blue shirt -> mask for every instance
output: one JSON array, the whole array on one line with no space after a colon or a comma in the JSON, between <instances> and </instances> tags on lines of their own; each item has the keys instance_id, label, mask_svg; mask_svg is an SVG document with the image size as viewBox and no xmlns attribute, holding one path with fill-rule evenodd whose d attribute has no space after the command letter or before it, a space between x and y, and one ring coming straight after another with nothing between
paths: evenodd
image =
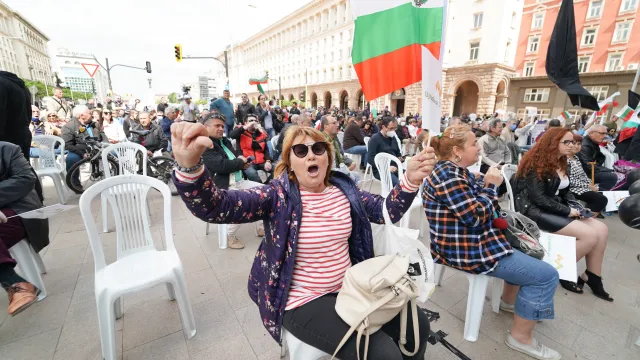
<instances>
[{"instance_id":1,"label":"blue shirt","mask_svg":"<svg viewBox=\"0 0 640 360\"><path fill-rule=\"evenodd\" d=\"M230 101L226 100L223 98L219 98L213 102L210 108L212 110L216 110L226 117L226 122L224 123L228 126L233 126L235 123L235 119L233 105Z\"/></svg>"}]
</instances>

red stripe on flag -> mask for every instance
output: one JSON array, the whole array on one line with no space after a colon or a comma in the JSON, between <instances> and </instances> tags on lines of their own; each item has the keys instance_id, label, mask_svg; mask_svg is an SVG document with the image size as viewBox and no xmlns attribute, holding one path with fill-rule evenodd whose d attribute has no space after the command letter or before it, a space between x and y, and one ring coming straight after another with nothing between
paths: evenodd
<instances>
[{"instance_id":1,"label":"red stripe on flag","mask_svg":"<svg viewBox=\"0 0 640 360\"><path fill-rule=\"evenodd\" d=\"M620 131L618 142L622 142L634 136L638 128L636 127L629 127L631 128L626 128Z\"/></svg>"},{"instance_id":2,"label":"red stripe on flag","mask_svg":"<svg viewBox=\"0 0 640 360\"><path fill-rule=\"evenodd\" d=\"M362 86L363 93L368 100L372 100L397 90L415 83L422 80L422 44L413 44L397 50L362 62L354 65L355 70ZM434 49L437 48L437 53L439 58L440 42L425 45L435 56Z\"/></svg>"}]
</instances>

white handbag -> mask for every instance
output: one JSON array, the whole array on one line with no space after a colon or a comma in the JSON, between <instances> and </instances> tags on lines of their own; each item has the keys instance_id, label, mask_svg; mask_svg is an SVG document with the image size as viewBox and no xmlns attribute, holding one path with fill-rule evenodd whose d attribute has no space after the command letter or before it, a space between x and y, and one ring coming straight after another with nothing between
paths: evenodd
<instances>
[{"instance_id":1,"label":"white handbag","mask_svg":"<svg viewBox=\"0 0 640 360\"><path fill-rule=\"evenodd\" d=\"M374 251L375 256L397 254L407 255L409 257L410 265L409 273L411 277L419 287L419 294L417 300L422 303L426 302L433 293L435 289L435 272L433 260L430 251L419 238L419 230L404 228L396 226L391 221L387 210L385 201L383 208L384 225L372 224L372 231Z\"/></svg>"},{"instance_id":2,"label":"white handbag","mask_svg":"<svg viewBox=\"0 0 640 360\"><path fill-rule=\"evenodd\" d=\"M357 355L360 360L360 339L365 334L365 349L364 360L366 360L369 343L369 335L377 331L401 312L401 334L399 344L400 349L406 356L411 356L417 353L419 341L419 328L416 301L418 294L418 287L407 273L409 269L409 257L397 254L376 257L362 262L352 267L346 271L342 287L337 297L335 308L339 316L351 327L343 338L333 354L332 360L357 329ZM411 302L414 336L416 347L412 353L405 349L408 306Z\"/></svg>"}]
</instances>

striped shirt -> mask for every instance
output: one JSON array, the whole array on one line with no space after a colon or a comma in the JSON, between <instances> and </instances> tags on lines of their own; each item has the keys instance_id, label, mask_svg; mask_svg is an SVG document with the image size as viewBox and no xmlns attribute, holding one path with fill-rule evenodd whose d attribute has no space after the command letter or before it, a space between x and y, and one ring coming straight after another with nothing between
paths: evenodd
<instances>
[{"instance_id":1,"label":"striped shirt","mask_svg":"<svg viewBox=\"0 0 640 360\"><path fill-rule=\"evenodd\" d=\"M350 204L346 196L335 186L330 186L320 193L316 193L300 190L302 205L302 215L292 280L285 310L289 310L300 306L328 293L338 292L341 288L345 272L351 265L348 240L352 230L352 222L350 214Z\"/></svg>"}]
</instances>

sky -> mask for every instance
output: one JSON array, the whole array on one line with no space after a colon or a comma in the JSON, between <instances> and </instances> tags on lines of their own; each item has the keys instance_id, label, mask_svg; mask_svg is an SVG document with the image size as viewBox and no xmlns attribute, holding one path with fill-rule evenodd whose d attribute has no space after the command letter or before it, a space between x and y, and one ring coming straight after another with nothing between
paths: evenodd
<instances>
[{"instance_id":1,"label":"sky","mask_svg":"<svg viewBox=\"0 0 640 360\"><path fill-rule=\"evenodd\" d=\"M19 12L50 38L49 51L55 69L55 56L58 48L67 48L70 52L93 53L103 65L106 56L111 64L122 64L144 67L146 61L150 61L152 66L153 90L157 93L179 92L181 84L186 82L197 83L197 77L213 70L215 74L223 66L215 60L184 60L179 64L174 57L174 44L182 44L184 56L217 56L232 41L238 43L253 35L303 6L311 0L149 0L113 0L103 1L71 0L1 0L15 10ZM148 92L148 75L145 71L117 67L110 72L115 93L131 93L143 99Z\"/></svg>"}]
</instances>

